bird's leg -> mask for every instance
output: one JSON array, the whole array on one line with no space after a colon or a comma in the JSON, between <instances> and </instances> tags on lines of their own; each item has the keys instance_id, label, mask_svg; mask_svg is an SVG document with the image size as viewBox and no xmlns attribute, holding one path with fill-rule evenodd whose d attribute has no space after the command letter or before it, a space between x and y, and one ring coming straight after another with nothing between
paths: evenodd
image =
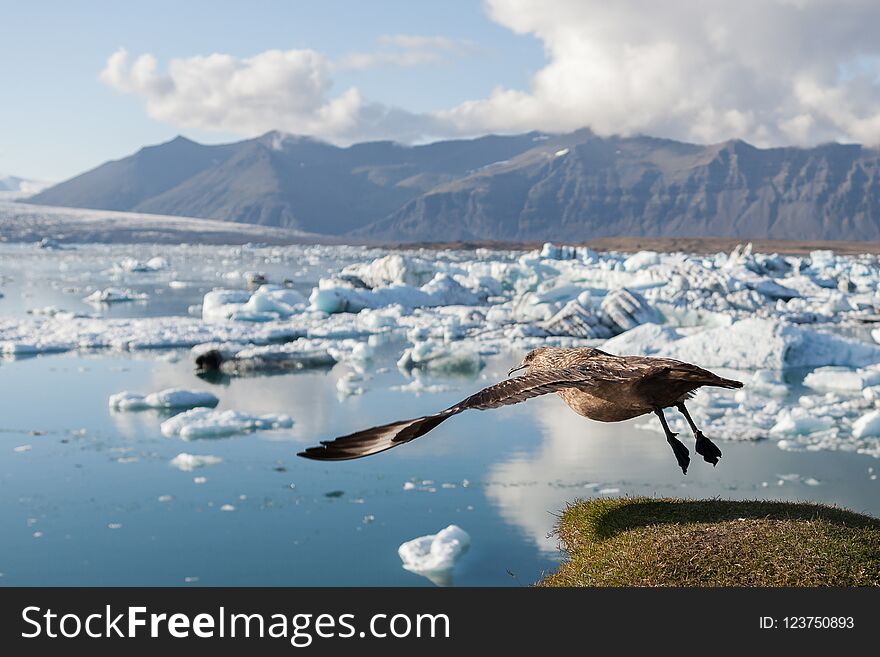
<instances>
[{"instance_id":1,"label":"bird's leg","mask_svg":"<svg viewBox=\"0 0 880 657\"><path fill-rule=\"evenodd\" d=\"M676 408L684 415L696 439L695 449L698 454L702 455L705 461L715 466L722 455L721 450L698 429L685 406L683 402L676 404Z\"/></svg>"},{"instance_id":2,"label":"bird's leg","mask_svg":"<svg viewBox=\"0 0 880 657\"><path fill-rule=\"evenodd\" d=\"M690 461L689 452L685 445L676 438L677 434L672 432L669 427L663 412L662 408L656 408L654 412L656 413L660 421L666 435L667 441L673 450L678 463L682 470L683 474L687 474L687 469Z\"/></svg>"}]
</instances>

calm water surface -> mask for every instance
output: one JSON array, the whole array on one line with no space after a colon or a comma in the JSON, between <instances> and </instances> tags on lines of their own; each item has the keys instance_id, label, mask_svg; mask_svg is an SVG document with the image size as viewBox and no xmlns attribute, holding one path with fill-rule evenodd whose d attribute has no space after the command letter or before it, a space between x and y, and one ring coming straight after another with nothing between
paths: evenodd
<instances>
[{"instance_id":1,"label":"calm water surface","mask_svg":"<svg viewBox=\"0 0 880 657\"><path fill-rule=\"evenodd\" d=\"M378 350L362 395L340 399L335 383L348 369L205 382L194 375L188 351L64 354L0 361L0 585L433 585L428 579L403 570L396 549L403 541L457 524L470 533L473 543L454 571L455 585L517 585L531 583L558 562L556 540L548 537L559 509L578 497L633 494L818 500L880 515L880 483L871 477L876 459L844 452L784 452L771 443L719 443L725 455L717 469L696 460L683 478L661 434L634 428L635 422L610 425L589 422L572 414L555 396L496 411L464 413L410 445L367 460L324 464L294 456L305 445L370 425L439 410L503 375L519 354L491 357L479 378L431 378L449 391L418 395L391 389L410 380L393 367L403 345L391 343ZM303 252L277 254L235 249L167 250L95 247L55 254L0 245L0 317L24 317L29 309L49 305L107 316L184 314L230 270L285 271L306 291L325 269L339 267ZM209 389L220 398L219 408L291 414L296 423L291 429L187 442L162 436L160 412L116 413L108 410L108 395L123 390L149 392L172 386ZM78 300L93 288L121 284L149 292L150 302L95 309ZM144 258L168 254L175 271L122 276L106 273L111 264L128 255ZM179 452L220 456L224 462L187 473L168 465ZM190 281L191 287L171 291L166 284L171 277Z\"/></svg>"}]
</instances>

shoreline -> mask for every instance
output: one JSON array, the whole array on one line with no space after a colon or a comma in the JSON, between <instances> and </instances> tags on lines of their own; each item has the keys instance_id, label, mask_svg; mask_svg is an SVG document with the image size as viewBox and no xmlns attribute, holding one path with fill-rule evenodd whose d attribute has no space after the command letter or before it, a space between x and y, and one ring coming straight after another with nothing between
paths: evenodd
<instances>
[{"instance_id":1,"label":"shoreline","mask_svg":"<svg viewBox=\"0 0 880 657\"><path fill-rule=\"evenodd\" d=\"M220 221L210 219L34 205L6 200L0 203L0 243L31 243L46 238L65 244L206 244L221 245L264 244L274 246L301 245L352 246L396 251L443 250L473 251L479 249L503 251L527 251L540 249L546 241L559 245L588 247L597 251L630 253L644 250L704 254L732 251L737 245L752 243L754 252L804 256L815 250L830 250L839 255L880 254L880 241L834 240L792 240L739 237L672 237L626 236L603 237L587 240L472 240L399 242L351 239L341 236L312 234L284 228Z\"/></svg>"}]
</instances>

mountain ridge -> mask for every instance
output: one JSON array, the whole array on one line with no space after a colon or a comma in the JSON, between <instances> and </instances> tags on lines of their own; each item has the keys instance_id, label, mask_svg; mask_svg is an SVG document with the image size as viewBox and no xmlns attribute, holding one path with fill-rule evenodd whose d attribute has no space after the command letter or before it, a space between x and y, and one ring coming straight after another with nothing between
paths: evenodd
<instances>
[{"instance_id":1,"label":"mountain ridge","mask_svg":"<svg viewBox=\"0 0 880 657\"><path fill-rule=\"evenodd\" d=\"M808 148L793 147L759 148L738 139L705 146L643 135L600 137L586 129L564 134L491 135L412 146L385 141L367 142L340 147L311 138L276 132L229 144L205 145L180 137L104 164L29 198L32 203L200 217L278 227L363 240L417 242L464 240L582 240L608 236L836 239L880 239L880 151L858 145L831 143Z\"/></svg>"}]
</instances>

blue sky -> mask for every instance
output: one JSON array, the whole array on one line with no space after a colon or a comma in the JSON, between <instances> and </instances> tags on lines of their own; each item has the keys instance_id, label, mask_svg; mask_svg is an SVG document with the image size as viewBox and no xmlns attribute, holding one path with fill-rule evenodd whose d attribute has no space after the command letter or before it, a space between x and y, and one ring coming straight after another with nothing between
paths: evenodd
<instances>
[{"instance_id":1,"label":"blue sky","mask_svg":"<svg viewBox=\"0 0 880 657\"><path fill-rule=\"evenodd\" d=\"M332 58L376 50L378 37L397 34L438 35L475 44L473 50L449 61L418 67L379 67L364 71L334 71L334 87L345 88L356 84L365 97L421 112L455 105L469 98L485 96L495 85L526 87L530 75L545 62L541 42L527 35L519 36L489 20L477 0L446 0L442 2L355 2L336 0L281 2L176 1L154 0L148 3L32 1L0 3L0 172L33 178L62 179L109 159L125 156L143 145L164 141L181 132L199 141L224 141L242 138L234 133L179 127L148 118L137 99L116 92L98 79L109 55L122 46L133 54L150 52L163 64L172 58L222 52L245 58L269 49L313 48Z\"/></svg>"},{"instance_id":2,"label":"blue sky","mask_svg":"<svg viewBox=\"0 0 880 657\"><path fill-rule=\"evenodd\" d=\"M204 142L233 141L277 129L344 144L373 139L392 139L404 142L533 130L563 132L587 126L600 135L641 133L706 144L739 137L761 147L843 141L880 146L880 4L875 0L740 0L733 2L691 0L446 0L442 2L387 0L284 0L148 2L0 0L0 173L55 181L179 134Z\"/></svg>"}]
</instances>

